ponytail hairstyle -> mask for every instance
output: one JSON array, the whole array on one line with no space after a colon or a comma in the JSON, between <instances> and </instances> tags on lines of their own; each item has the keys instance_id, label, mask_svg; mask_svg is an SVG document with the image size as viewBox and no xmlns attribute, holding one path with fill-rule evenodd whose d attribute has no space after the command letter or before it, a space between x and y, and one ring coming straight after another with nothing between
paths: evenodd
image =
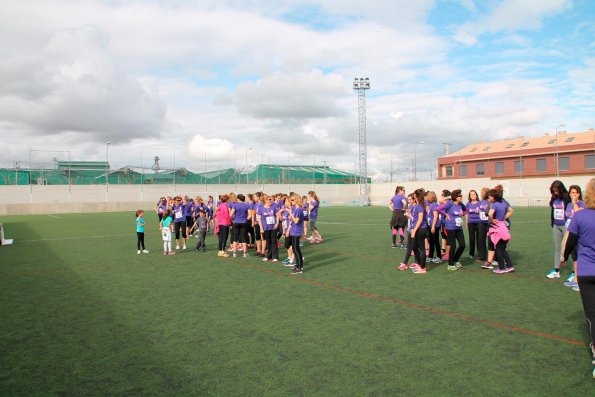
<instances>
[{"instance_id":1,"label":"ponytail hairstyle","mask_svg":"<svg viewBox=\"0 0 595 397\"><path fill-rule=\"evenodd\" d=\"M308 194L310 196L318 203L320 203L319 199L315 192L316 191L309 191Z\"/></svg>"},{"instance_id":2,"label":"ponytail hairstyle","mask_svg":"<svg viewBox=\"0 0 595 397\"><path fill-rule=\"evenodd\" d=\"M488 198L490 196L494 197L494 201L497 202L502 202L502 191L498 189L494 188L494 189L489 190L487 194Z\"/></svg>"},{"instance_id":3,"label":"ponytail hairstyle","mask_svg":"<svg viewBox=\"0 0 595 397\"><path fill-rule=\"evenodd\" d=\"M420 189L416 189L413 193L414 201L419 205L425 210L426 207L425 202L425 190L422 188L418 188Z\"/></svg>"},{"instance_id":4,"label":"ponytail hairstyle","mask_svg":"<svg viewBox=\"0 0 595 397\"><path fill-rule=\"evenodd\" d=\"M453 202L456 201L457 198L462 195L462 190L458 189L457 189L451 192L451 199Z\"/></svg>"},{"instance_id":5,"label":"ponytail hairstyle","mask_svg":"<svg viewBox=\"0 0 595 397\"><path fill-rule=\"evenodd\" d=\"M399 194L400 192L405 190L404 186L396 186L395 193L395 195Z\"/></svg>"}]
</instances>

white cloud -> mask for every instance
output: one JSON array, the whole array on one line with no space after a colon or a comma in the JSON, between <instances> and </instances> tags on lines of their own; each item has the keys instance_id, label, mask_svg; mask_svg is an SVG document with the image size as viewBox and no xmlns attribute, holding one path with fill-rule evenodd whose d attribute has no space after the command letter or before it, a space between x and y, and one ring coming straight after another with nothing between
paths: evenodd
<instances>
[{"instance_id":1,"label":"white cloud","mask_svg":"<svg viewBox=\"0 0 595 397\"><path fill-rule=\"evenodd\" d=\"M476 44L479 36L486 33L505 32L511 32L517 30L526 30L541 29L544 19L560 13L572 7L572 0L546 0L536 1L514 0L504 0L492 8L490 13L480 16L476 22L468 23L461 26L454 34L454 40L469 46Z\"/></svg>"}]
</instances>

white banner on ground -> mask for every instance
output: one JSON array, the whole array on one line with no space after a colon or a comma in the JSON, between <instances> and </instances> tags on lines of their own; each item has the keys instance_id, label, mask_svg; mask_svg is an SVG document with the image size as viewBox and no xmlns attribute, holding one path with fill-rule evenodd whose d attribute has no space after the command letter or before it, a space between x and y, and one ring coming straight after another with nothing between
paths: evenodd
<instances>
[{"instance_id":1,"label":"white banner on ground","mask_svg":"<svg viewBox=\"0 0 595 397\"><path fill-rule=\"evenodd\" d=\"M3 224L0 224L0 245L9 245L13 243L13 239L5 239L4 234L4 228Z\"/></svg>"}]
</instances>

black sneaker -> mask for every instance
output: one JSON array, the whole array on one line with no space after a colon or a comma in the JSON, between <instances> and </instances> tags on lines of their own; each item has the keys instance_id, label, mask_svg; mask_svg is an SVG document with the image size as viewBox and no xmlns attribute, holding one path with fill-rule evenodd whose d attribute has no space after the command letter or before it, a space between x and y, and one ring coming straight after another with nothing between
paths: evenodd
<instances>
[{"instance_id":1,"label":"black sneaker","mask_svg":"<svg viewBox=\"0 0 595 397\"><path fill-rule=\"evenodd\" d=\"M293 268L290 273L291 274L302 274L303 272L303 268Z\"/></svg>"}]
</instances>

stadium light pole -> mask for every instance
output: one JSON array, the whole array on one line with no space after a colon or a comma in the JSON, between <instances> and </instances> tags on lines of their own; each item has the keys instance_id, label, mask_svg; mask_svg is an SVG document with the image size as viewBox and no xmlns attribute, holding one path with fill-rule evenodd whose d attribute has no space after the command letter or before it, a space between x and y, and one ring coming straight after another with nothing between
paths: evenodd
<instances>
[{"instance_id":1,"label":"stadium light pole","mask_svg":"<svg viewBox=\"0 0 595 397\"><path fill-rule=\"evenodd\" d=\"M106 172L105 176L106 192L106 202L108 201L108 197L109 185L108 181L109 163L109 145L112 143L109 141L107 141L106 146Z\"/></svg>"},{"instance_id":2,"label":"stadium light pole","mask_svg":"<svg viewBox=\"0 0 595 397\"><path fill-rule=\"evenodd\" d=\"M248 152L252 150L252 147L250 147L246 150L245 155L245 161L246 179L246 184L248 184L248 172L247 174L248 166Z\"/></svg>"},{"instance_id":3,"label":"stadium light pole","mask_svg":"<svg viewBox=\"0 0 595 397\"><path fill-rule=\"evenodd\" d=\"M366 115L365 92L366 90L370 89L370 79L366 77L367 78L354 78L353 89L357 91L358 95L359 134L359 173L360 195L363 200L365 205L369 205L368 190L367 167L367 154L366 131Z\"/></svg>"},{"instance_id":4,"label":"stadium light pole","mask_svg":"<svg viewBox=\"0 0 595 397\"><path fill-rule=\"evenodd\" d=\"M418 145L424 145L424 141L420 141L420 142L415 144L414 147L414 170L413 168L414 175L413 180L416 181L417 181L417 167L416 154L416 150Z\"/></svg>"},{"instance_id":5,"label":"stadium light pole","mask_svg":"<svg viewBox=\"0 0 595 397\"><path fill-rule=\"evenodd\" d=\"M559 131L558 131L560 127L565 127L565 124L559 124L556 128L556 133L555 131L556 136L555 143L556 143L555 154L555 160L556 174L556 178L559 178L559 158L558 139L558 135Z\"/></svg>"}]
</instances>

